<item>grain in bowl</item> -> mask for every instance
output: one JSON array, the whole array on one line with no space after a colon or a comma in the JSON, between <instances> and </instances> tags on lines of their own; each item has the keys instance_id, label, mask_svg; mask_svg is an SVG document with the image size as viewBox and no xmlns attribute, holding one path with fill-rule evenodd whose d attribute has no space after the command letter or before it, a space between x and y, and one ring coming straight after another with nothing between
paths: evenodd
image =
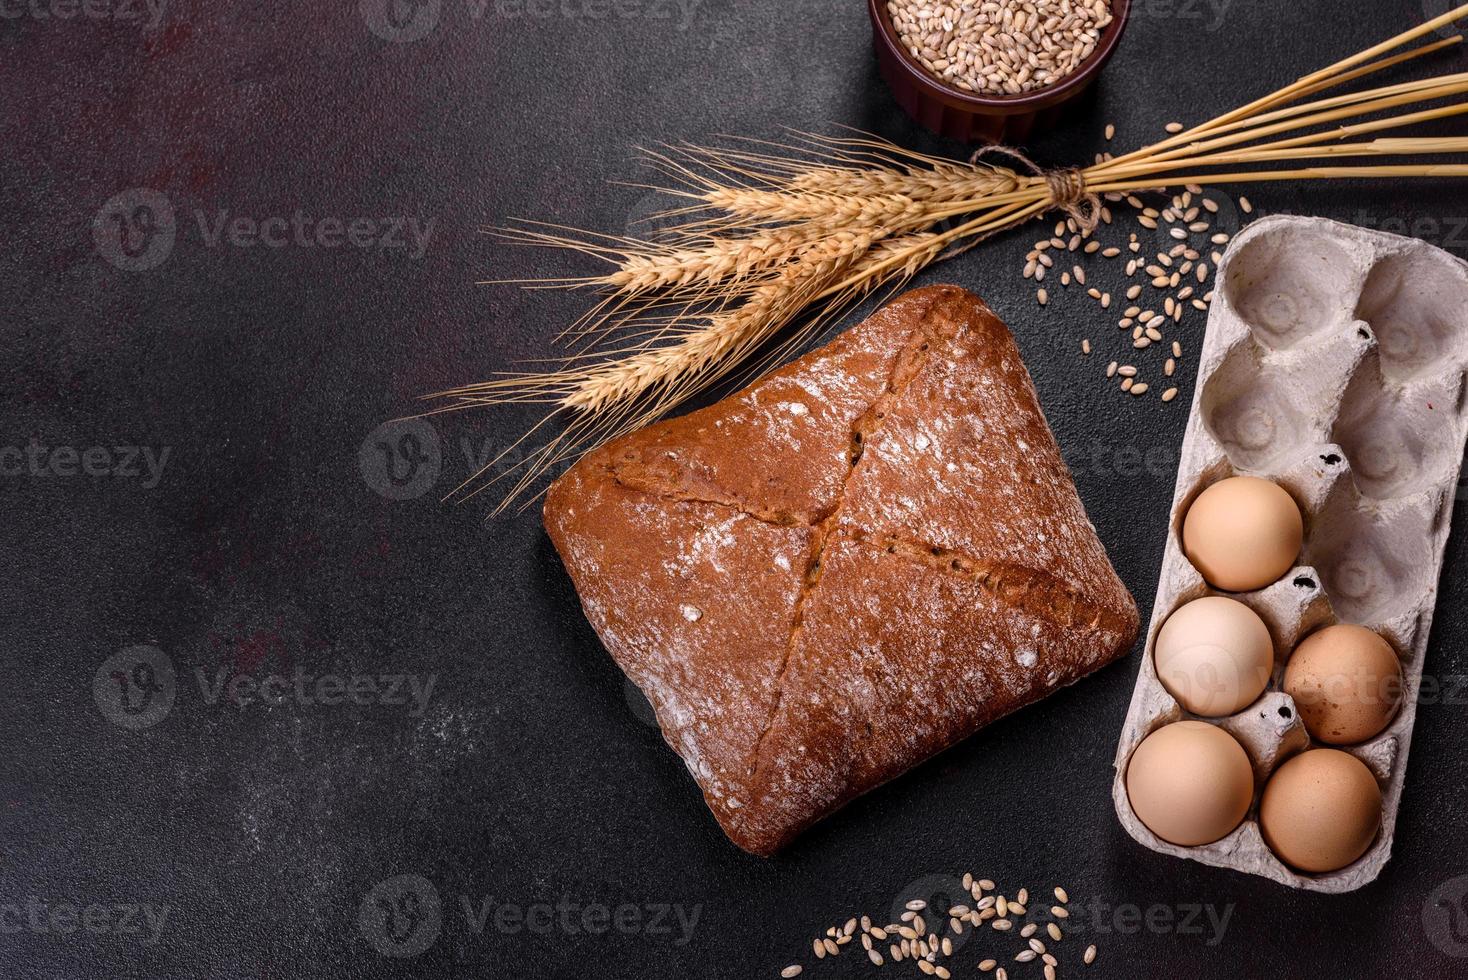
<instances>
[{"instance_id":1,"label":"grain in bowl","mask_svg":"<svg viewBox=\"0 0 1468 980\"><path fill-rule=\"evenodd\" d=\"M885 0L900 41L917 61L943 82L969 93L1000 96L1020 95L1047 87L1071 75L1095 51L1103 30L1112 22L1111 0L953 0Z\"/></svg>"}]
</instances>

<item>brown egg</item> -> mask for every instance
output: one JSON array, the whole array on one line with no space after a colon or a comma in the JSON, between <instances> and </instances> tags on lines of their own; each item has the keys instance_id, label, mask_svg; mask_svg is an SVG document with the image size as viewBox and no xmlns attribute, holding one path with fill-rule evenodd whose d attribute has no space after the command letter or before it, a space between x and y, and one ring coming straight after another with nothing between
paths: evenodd
<instances>
[{"instance_id":1,"label":"brown egg","mask_svg":"<svg viewBox=\"0 0 1468 980\"><path fill-rule=\"evenodd\" d=\"M1242 710L1262 693L1274 668L1274 645L1264 621L1250 608L1234 599L1220 596L1208 596L1189 602L1172 613L1158 633L1154 648L1154 663L1159 680L1188 712L1205 716L1226 716Z\"/></svg>"},{"instance_id":2,"label":"brown egg","mask_svg":"<svg viewBox=\"0 0 1468 980\"><path fill-rule=\"evenodd\" d=\"M1155 730L1133 751L1126 773L1127 793L1135 815L1158 837L1181 846L1194 846L1219 840L1235 829L1246 815L1253 796L1254 785L1252 769L1244 749L1230 734L1212 725L1197 721L1180 721Z\"/></svg>"},{"instance_id":3,"label":"brown egg","mask_svg":"<svg viewBox=\"0 0 1468 980\"><path fill-rule=\"evenodd\" d=\"M1237 592L1260 589L1276 581L1294 565L1303 541L1303 520L1296 502L1286 491L1269 481L1252 477L1232 477L1209 486L1194 500L1184 519L1182 534L1184 553L1208 582L1219 589Z\"/></svg>"},{"instance_id":4,"label":"brown egg","mask_svg":"<svg viewBox=\"0 0 1468 980\"><path fill-rule=\"evenodd\" d=\"M1308 731L1316 740L1333 745L1355 744L1371 738L1383 731L1395 716L1402 698L1402 670L1394 648L1373 631L1356 625L1336 625L1314 632L1297 646L1286 667L1282 688L1294 699Z\"/></svg>"},{"instance_id":5,"label":"brown egg","mask_svg":"<svg viewBox=\"0 0 1468 980\"><path fill-rule=\"evenodd\" d=\"M1357 860L1371 846L1382 820L1382 796L1377 782L1365 764L1348 753L1335 749L1312 749L1295 756L1279 767L1267 784L1261 800L1259 823L1264 840L1282 861L1302 871L1318 873L1338 870Z\"/></svg>"}]
</instances>

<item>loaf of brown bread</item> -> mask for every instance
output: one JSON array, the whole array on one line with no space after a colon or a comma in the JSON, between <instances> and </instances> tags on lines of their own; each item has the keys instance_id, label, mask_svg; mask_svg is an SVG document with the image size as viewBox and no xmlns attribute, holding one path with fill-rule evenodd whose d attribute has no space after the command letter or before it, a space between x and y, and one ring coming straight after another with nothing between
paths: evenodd
<instances>
[{"instance_id":1,"label":"loaf of brown bread","mask_svg":"<svg viewBox=\"0 0 1468 980\"><path fill-rule=\"evenodd\" d=\"M989 723L1122 656L1136 639L1137 611L1089 523L1010 332L980 299L955 286L937 286L909 292L827 345L709 408L646 428L587 455L550 488L544 510L545 525L578 590L586 615L613 657L651 702L666 740L681 756L731 841L756 854L769 855L818 819Z\"/></svg>"}]
</instances>

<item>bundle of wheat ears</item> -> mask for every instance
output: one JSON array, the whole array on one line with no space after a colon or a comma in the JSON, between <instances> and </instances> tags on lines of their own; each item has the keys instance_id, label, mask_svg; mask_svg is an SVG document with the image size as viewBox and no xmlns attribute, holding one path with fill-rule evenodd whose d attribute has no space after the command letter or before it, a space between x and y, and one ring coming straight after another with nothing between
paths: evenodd
<instances>
[{"instance_id":1,"label":"bundle of wheat ears","mask_svg":"<svg viewBox=\"0 0 1468 980\"><path fill-rule=\"evenodd\" d=\"M1321 94L1411 60L1462 44L1462 35L1408 47L1426 36L1468 18L1468 4L1298 81L1263 98L1145 148L1083 168L1041 171L1015 151L984 152L965 163L916 153L871 136L792 136L790 146L736 139L727 147L674 146L644 155L673 185L658 189L686 200L672 228L644 239L602 235L528 222L496 232L516 242L573 249L609 263L609 271L583 279L539 281L540 286L597 288L603 298L560 337L572 347L549 371L508 374L427 397L447 400L434 411L530 402L547 406L543 421L454 492L468 497L505 480L499 510L532 491L543 477L600 444L652 421L740 369L747 379L776 363L855 301L882 287L898 287L927 265L1021 223L1060 209L1085 230L1095 226L1102 196L1179 186L1336 178L1468 177L1468 165L1420 161L1337 166L1343 158L1420 158L1468 152L1468 137L1388 138L1382 135L1415 124L1468 113L1468 72L1326 96Z\"/></svg>"}]
</instances>

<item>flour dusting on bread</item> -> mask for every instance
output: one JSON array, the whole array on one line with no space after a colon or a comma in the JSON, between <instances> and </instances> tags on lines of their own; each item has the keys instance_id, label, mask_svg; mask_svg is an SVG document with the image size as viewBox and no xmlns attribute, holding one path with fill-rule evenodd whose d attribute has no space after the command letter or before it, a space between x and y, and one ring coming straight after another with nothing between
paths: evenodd
<instances>
[{"instance_id":1,"label":"flour dusting on bread","mask_svg":"<svg viewBox=\"0 0 1468 980\"><path fill-rule=\"evenodd\" d=\"M669 745L680 754L730 839L754 853L770 854L820 817L1004 715L1118 657L1133 643L1137 625L1136 607L1112 569L1082 507L1010 334L981 301L954 286L913 290L824 347L712 407L650 427L589 454L550 489L545 511L547 527L576 585L588 617L612 656L649 698Z\"/></svg>"}]
</instances>

